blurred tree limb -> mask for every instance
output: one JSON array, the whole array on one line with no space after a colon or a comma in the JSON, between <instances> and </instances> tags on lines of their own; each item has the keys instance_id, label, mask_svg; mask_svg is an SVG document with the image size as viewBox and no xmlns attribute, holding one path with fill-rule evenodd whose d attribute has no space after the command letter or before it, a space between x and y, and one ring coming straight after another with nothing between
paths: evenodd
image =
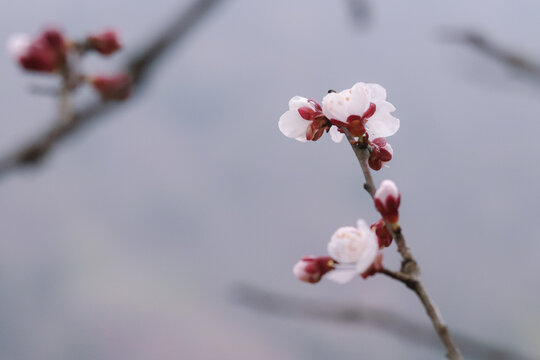
<instances>
[{"instance_id":1,"label":"blurred tree limb","mask_svg":"<svg viewBox=\"0 0 540 360\"><path fill-rule=\"evenodd\" d=\"M375 308L342 305L278 294L244 284L233 287L233 295L236 302L251 309L273 315L290 318L315 320L352 325L363 326L379 329L414 344L439 349L440 345L436 336L431 328L408 319L396 313ZM454 332L454 338L468 358L491 360L539 360L534 358L522 355L509 350L473 339L466 335Z\"/></svg>"},{"instance_id":2,"label":"blurred tree limb","mask_svg":"<svg viewBox=\"0 0 540 360\"><path fill-rule=\"evenodd\" d=\"M64 114L60 114L52 126L34 139L7 155L0 158L0 177L16 169L41 162L60 142L99 116L122 105L124 102L104 102L96 100L70 113L68 119ZM154 68L157 61L163 57L164 53L187 36L202 20L221 0L196 0L188 9L178 14L174 20L151 41L126 62L123 69L130 73L133 79L133 90L134 96L142 88L150 72Z\"/></svg>"},{"instance_id":3,"label":"blurred tree limb","mask_svg":"<svg viewBox=\"0 0 540 360\"><path fill-rule=\"evenodd\" d=\"M478 32L469 30L449 29L445 29L442 33L443 40L448 41L461 43L469 46L490 58L509 68L523 73L536 81L540 82L540 64L500 45L490 39L486 36Z\"/></svg>"}]
</instances>

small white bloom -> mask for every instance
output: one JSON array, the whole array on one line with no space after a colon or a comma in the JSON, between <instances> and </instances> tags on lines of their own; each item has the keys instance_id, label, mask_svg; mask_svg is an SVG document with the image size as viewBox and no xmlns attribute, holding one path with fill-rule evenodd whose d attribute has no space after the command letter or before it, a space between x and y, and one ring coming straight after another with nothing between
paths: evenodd
<instances>
[{"instance_id":1,"label":"small white bloom","mask_svg":"<svg viewBox=\"0 0 540 360\"><path fill-rule=\"evenodd\" d=\"M322 102L323 112L329 119L336 120L347 123L349 116L356 116L366 119L365 128L371 138L386 137L393 135L398 131L400 123L399 119L393 117L390 113L396 110L392 104L386 101L386 91L380 84L369 84L358 82L351 89L347 89L337 93L330 93L324 97ZM375 111L372 113L371 105L375 105Z\"/></svg>"},{"instance_id":2,"label":"small white bloom","mask_svg":"<svg viewBox=\"0 0 540 360\"><path fill-rule=\"evenodd\" d=\"M332 129L328 119L323 115L322 108L316 101L302 97L296 96L289 101L289 110L280 117L278 124L280 131L286 136L302 142L318 140L326 131L331 130L331 136L334 141L339 142L342 136L336 129Z\"/></svg>"},{"instance_id":3,"label":"small white bloom","mask_svg":"<svg viewBox=\"0 0 540 360\"><path fill-rule=\"evenodd\" d=\"M298 109L302 107L308 107L315 110L313 104L310 103L307 98L296 96L289 100L289 110L284 113L280 118L278 124L280 131L286 136L302 142L307 142L306 136L307 128L311 125L311 121L305 119L300 116Z\"/></svg>"},{"instance_id":4,"label":"small white bloom","mask_svg":"<svg viewBox=\"0 0 540 360\"><path fill-rule=\"evenodd\" d=\"M371 265L376 258L379 246L376 234L370 228L363 220L358 220L357 227L342 227L335 232L328 244L327 249L330 256L339 263L334 271L330 272L327 276L329 279L342 284L347 282L366 271Z\"/></svg>"},{"instance_id":5,"label":"small white bloom","mask_svg":"<svg viewBox=\"0 0 540 360\"><path fill-rule=\"evenodd\" d=\"M32 44L32 39L29 35L21 33L12 34L8 39L6 46L8 52L13 58L17 59L24 55L28 48Z\"/></svg>"}]
</instances>

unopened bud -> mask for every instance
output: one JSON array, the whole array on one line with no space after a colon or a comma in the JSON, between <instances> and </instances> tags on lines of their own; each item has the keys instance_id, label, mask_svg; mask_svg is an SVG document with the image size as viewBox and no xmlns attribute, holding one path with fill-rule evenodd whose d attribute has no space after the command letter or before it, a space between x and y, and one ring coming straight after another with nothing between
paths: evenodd
<instances>
[{"instance_id":1,"label":"unopened bud","mask_svg":"<svg viewBox=\"0 0 540 360\"><path fill-rule=\"evenodd\" d=\"M66 57L66 49L65 40L61 32L55 29L48 29L41 34L38 38L32 39L26 35L20 34L13 35L8 41L8 50L12 56L16 59L23 68L30 71L47 72L53 72L59 69L64 65Z\"/></svg>"},{"instance_id":2,"label":"unopened bud","mask_svg":"<svg viewBox=\"0 0 540 360\"><path fill-rule=\"evenodd\" d=\"M100 33L94 34L87 37L87 43L90 48L98 52L103 55L110 55L118 51L121 47L121 43L117 32L113 30L107 30Z\"/></svg>"},{"instance_id":3,"label":"unopened bud","mask_svg":"<svg viewBox=\"0 0 540 360\"><path fill-rule=\"evenodd\" d=\"M383 165L392 159L393 154L393 150L389 143L388 144L384 138L380 137L381 138L377 138L370 142L371 148L371 152L368 161L370 168L376 171L381 169Z\"/></svg>"},{"instance_id":4,"label":"unopened bud","mask_svg":"<svg viewBox=\"0 0 540 360\"><path fill-rule=\"evenodd\" d=\"M393 238L392 234L389 232L385 225L384 221L381 219L375 223L371 225L371 229L374 231L377 236L378 241L380 250L381 249L390 246L392 242Z\"/></svg>"},{"instance_id":5,"label":"unopened bud","mask_svg":"<svg viewBox=\"0 0 540 360\"><path fill-rule=\"evenodd\" d=\"M299 280L310 283L315 283L319 282L324 275L330 271L334 269L334 265L335 263L330 257L326 256L317 257L311 256L304 256L293 268L293 273Z\"/></svg>"},{"instance_id":6,"label":"unopened bud","mask_svg":"<svg viewBox=\"0 0 540 360\"><path fill-rule=\"evenodd\" d=\"M376 192L374 196L374 200L375 206L385 221L392 224L397 224L399 217L399 211L400 199L401 197L398 189L394 182L390 180L384 180Z\"/></svg>"},{"instance_id":7,"label":"unopened bud","mask_svg":"<svg viewBox=\"0 0 540 360\"><path fill-rule=\"evenodd\" d=\"M95 76L90 78L90 83L101 96L104 101L124 100L128 98L130 94L132 87L132 77L127 73L122 73L117 75L109 76Z\"/></svg>"}]
</instances>

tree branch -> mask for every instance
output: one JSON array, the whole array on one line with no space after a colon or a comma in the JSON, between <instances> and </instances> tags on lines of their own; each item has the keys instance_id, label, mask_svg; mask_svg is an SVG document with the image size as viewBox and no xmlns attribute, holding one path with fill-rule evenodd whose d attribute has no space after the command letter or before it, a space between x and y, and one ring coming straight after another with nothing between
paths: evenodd
<instances>
[{"instance_id":1,"label":"tree branch","mask_svg":"<svg viewBox=\"0 0 540 360\"><path fill-rule=\"evenodd\" d=\"M242 284L232 287L232 294L235 302L259 312L263 312L272 315L280 316L289 319L294 318L299 319L320 320L335 323L369 327L379 329L411 343L433 348L439 348L439 343L431 328L423 325L404 317L400 314L376 308L330 303L285 295L278 294L249 285ZM528 356L471 338L469 335L456 333L455 338L461 345L464 351L474 358L489 360L538 360Z\"/></svg>"},{"instance_id":2,"label":"tree branch","mask_svg":"<svg viewBox=\"0 0 540 360\"><path fill-rule=\"evenodd\" d=\"M470 46L485 55L497 61L503 65L514 70L517 70L522 72L538 82L540 81L540 64L534 61L516 53L494 42L487 37L477 32L468 30L446 29L443 33L443 39L449 41L459 42Z\"/></svg>"},{"instance_id":3,"label":"tree branch","mask_svg":"<svg viewBox=\"0 0 540 360\"><path fill-rule=\"evenodd\" d=\"M400 227L394 227L386 222L386 226L392 235L396 243L398 250L402 257L401 272L392 272L388 270L383 271L383 273L403 283L417 294L425 308L426 312L432 323L441 341L447 350L447 357L451 360L464 360L459 349L453 340L438 308L425 289L421 280L420 275L419 267L409 248L401 231ZM346 128L341 127L341 129L346 136L361 166L365 179L364 189L374 198L376 188L374 184L368 164L369 154L369 146L364 142L359 142L354 139Z\"/></svg>"},{"instance_id":4,"label":"tree branch","mask_svg":"<svg viewBox=\"0 0 540 360\"><path fill-rule=\"evenodd\" d=\"M52 127L28 143L15 150L10 154L0 158L0 178L17 169L25 166L37 164L42 160L63 140L74 133L95 118L123 104L119 102L105 102L96 100L73 112L69 118L62 119L62 115L53 123ZM131 75L133 79L133 93L138 92L144 83L155 64L171 46L186 37L195 26L200 23L206 14L217 4L223 0L197 0L185 11L176 16L173 22L160 33L146 46L134 56L128 60L124 67ZM64 95L61 95L61 102L65 103Z\"/></svg>"}]
</instances>

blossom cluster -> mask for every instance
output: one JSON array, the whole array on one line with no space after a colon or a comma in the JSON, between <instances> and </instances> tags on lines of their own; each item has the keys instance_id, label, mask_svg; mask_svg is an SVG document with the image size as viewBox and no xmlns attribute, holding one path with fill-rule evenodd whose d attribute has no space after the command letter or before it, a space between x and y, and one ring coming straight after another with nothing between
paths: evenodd
<instances>
[{"instance_id":1,"label":"blossom cluster","mask_svg":"<svg viewBox=\"0 0 540 360\"><path fill-rule=\"evenodd\" d=\"M322 106L314 100L296 96L289 101L289 109L280 117L278 127L284 135L302 142L319 140L325 133L330 133L332 140L339 143L346 133L353 145L361 147L369 152L368 165L372 170L379 170L393 157L393 150L385 138L397 133L401 121L390 114L396 109L386 98L386 91L381 85L358 82L349 89L338 92L331 91L322 99ZM360 275L364 278L371 276L383 269L382 263L383 257L381 250L391 245L394 231L398 228L399 208L401 196L395 184L390 180L384 180L374 194L374 206L382 217L370 226L363 220L358 220L356 227L347 226L339 228L332 236L327 246L328 256L305 256L293 267L293 272L298 279L311 283L318 283L324 277L339 283L345 283Z\"/></svg>"},{"instance_id":2,"label":"blossom cluster","mask_svg":"<svg viewBox=\"0 0 540 360\"><path fill-rule=\"evenodd\" d=\"M94 88L103 100L124 100L129 96L132 85L132 80L130 75L126 73L119 73L111 76L105 75L86 75L78 73L78 60L85 54L89 52L95 52L103 56L109 56L120 50L122 46L117 32L113 30L107 30L88 35L83 41L77 42L66 37L59 29L49 28L41 32L36 38L25 34L15 34L10 37L7 44L8 51L23 69L32 72L57 74L64 78L70 91L85 82Z\"/></svg>"},{"instance_id":3,"label":"blossom cluster","mask_svg":"<svg viewBox=\"0 0 540 360\"><path fill-rule=\"evenodd\" d=\"M293 268L294 275L300 280L311 283L319 283L323 276L338 283L345 283L360 275L364 278L374 275L383 268L382 263L383 256L381 250L391 245L393 237L391 231L396 228L399 217L400 194L395 184L390 180L384 180L375 194L374 200L375 206L381 215L381 219L369 226L364 220L358 220L356 227L347 226L339 228L332 236L327 245L328 256L304 256Z\"/></svg>"},{"instance_id":4,"label":"blossom cluster","mask_svg":"<svg viewBox=\"0 0 540 360\"><path fill-rule=\"evenodd\" d=\"M296 96L289 100L289 109L280 117L278 127L284 135L302 142L315 141L321 138L325 132L330 134L333 141L341 142L346 131L357 141L370 148L369 166L374 170L379 170L393 157L393 150L385 138L395 134L399 129L400 121L390 114L396 109L387 99L386 90L379 84L358 82L349 89L338 92L330 91L322 100L322 105L312 99Z\"/></svg>"}]
</instances>

